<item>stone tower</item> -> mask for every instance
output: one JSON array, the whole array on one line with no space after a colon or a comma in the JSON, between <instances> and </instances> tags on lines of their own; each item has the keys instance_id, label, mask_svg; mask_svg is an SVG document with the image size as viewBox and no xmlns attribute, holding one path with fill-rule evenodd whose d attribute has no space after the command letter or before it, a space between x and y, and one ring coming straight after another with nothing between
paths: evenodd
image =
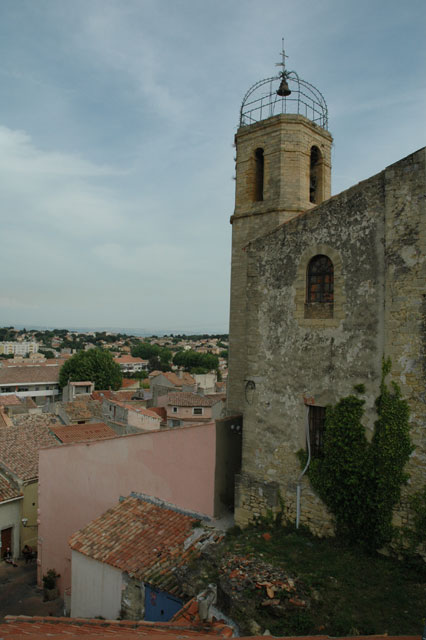
<instances>
[{"instance_id":1,"label":"stone tower","mask_svg":"<svg viewBox=\"0 0 426 640\"><path fill-rule=\"evenodd\" d=\"M245 247L256 238L269 232L283 223L329 198L331 194L331 155L332 137L327 130L328 121L326 103L321 93L310 84L300 79L296 72L286 70L284 49L282 55L281 70L277 76L258 82L249 89L244 98L240 113L240 125L235 137L236 153L236 184L235 211L231 219L232 229L232 250L228 398L227 413L244 413L246 365L248 358L246 328L247 305L251 304L246 294L247 270Z\"/></svg>"}]
</instances>

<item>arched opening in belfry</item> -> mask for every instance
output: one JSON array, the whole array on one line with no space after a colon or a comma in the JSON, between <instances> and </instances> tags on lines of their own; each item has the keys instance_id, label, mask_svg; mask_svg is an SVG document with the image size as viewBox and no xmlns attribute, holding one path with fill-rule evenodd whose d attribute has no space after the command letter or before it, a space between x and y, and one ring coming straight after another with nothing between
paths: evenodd
<instances>
[{"instance_id":1,"label":"arched opening in belfry","mask_svg":"<svg viewBox=\"0 0 426 640\"><path fill-rule=\"evenodd\" d=\"M314 204L319 204L323 199L323 164L321 151L315 145L311 147L310 158L310 170L309 193L309 201Z\"/></svg>"},{"instance_id":2,"label":"arched opening in belfry","mask_svg":"<svg viewBox=\"0 0 426 640\"><path fill-rule=\"evenodd\" d=\"M263 201L264 197L264 152L262 148L257 148L255 152L255 161L254 184L254 201Z\"/></svg>"}]
</instances>

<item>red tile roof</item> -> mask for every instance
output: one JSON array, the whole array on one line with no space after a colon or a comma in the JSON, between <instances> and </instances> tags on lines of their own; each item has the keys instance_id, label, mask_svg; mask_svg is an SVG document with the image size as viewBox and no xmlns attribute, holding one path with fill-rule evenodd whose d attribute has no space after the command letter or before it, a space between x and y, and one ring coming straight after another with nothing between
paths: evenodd
<instances>
[{"instance_id":1,"label":"red tile roof","mask_svg":"<svg viewBox=\"0 0 426 640\"><path fill-rule=\"evenodd\" d=\"M107 438L118 437L114 430L112 429L104 423L88 423L84 424L70 425L65 426L51 427L51 431L57 436L61 442L66 443L77 442L89 440L98 440Z\"/></svg>"},{"instance_id":2,"label":"red tile roof","mask_svg":"<svg viewBox=\"0 0 426 640\"><path fill-rule=\"evenodd\" d=\"M200 518L195 515L190 515L160 501L150 501L147 497L141 498L132 494L72 536L70 540L71 548L89 557L117 568L131 576L177 595L181 595L180 588L172 569L185 564L198 555L200 544L219 540L222 535L202 528L194 528Z\"/></svg>"},{"instance_id":3,"label":"red tile roof","mask_svg":"<svg viewBox=\"0 0 426 640\"><path fill-rule=\"evenodd\" d=\"M107 398L111 399L112 398L114 397L114 392L110 390L102 390L100 391L93 391L91 394L91 398L94 400L98 401L102 401Z\"/></svg>"},{"instance_id":4,"label":"red tile roof","mask_svg":"<svg viewBox=\"0 0 426 640\"><path fill-rule=\"evenodd\" d=\"M113 399L119 401L124 402L133 400L134 397L138 389L134 389L129 391L123 390L119 390L115 392L114 391Z\"/></svg>"},{"instance_id":5,"label":"red tile roof","mask_svg":"<svg viewBox=\"0 0 426 640\"><path fill-rule=\"evenodd\" d=\"M162 640L212 640L212 636L229 637L229 627L220 625L198 627L188 625L184 626L179 623L91 619L71 618L16 616L6 616L4 623L0 624L0 636L12 640L78 640L95 637L116 640L137 640L146 638ZM360 636L340 638L340 640L420 640L421 635L413 636L404 635L398 636L375 635L373 636ZM284 640L330 640L330 636L316 635L314 636L288 636ZM240 640L265 640L265 636L240 637Z\"/></svg>"},{"instance_id":6,"label":"red tile roof","mask_svg":"<svg viewBox=\"0 0 426 640\"><path fill-rule=\"evenodd\" d=\"M133 357L130 355L123 355L121 356L113 358L115 362L119 364L136 363L148 363L148 361L138 357Z\"/></svg>"},{"instance_id":7,"label":"red tile roof","mask_svg":"<svg viewBox=\"0 0 426 640\"><path fill-rule=\"evenodd\" d=\"M57 439L51 434L46 419L46 424L32 423L12 426L0 429L0 464L4 466L8 471L14 474L21 480L30 480L38 477L38 450L44 446L59 445ZM31 418L43 418L43 416L21 416Z\"/></svg>"},{"instance_id":8,"label":"red tile roof","mask_svg":"<svg viewBox=\"0 0 426 640\"><path fill-rule=\"evenodd\" d=\"M219 397L203 396L190 392L177 392L173 393L168 393L168 405L178 406L183 407L210 407L220 401L222 399Z\"/></svg>"},{"instance_id":9,"label":"red tile roof","mask_svg":"<svg viewBox=\"0 0 426 640\"><path fill-rule=\"evenodd\" d=\"M9 394L5 395L0 395L0 405L4 406L21 405L22 405L21 401L19 399L16 395L12 394Z\"/></svg>"},{"instance_id":10,"label":"red tile roof","mask_svg":"<svg viewBox=\"0 0 426 640\"><path fill-rule=\"evenodd\" d=\"M57 383L59 379L59 372L60 368L57 364L53 365L38 364L40 365L9 366L0 368L0 384L3 386L10 384L35 383Z\"/></svg>"},{"instance_id":11,"label":"red tile roof","mask_svg":"<svg viewBox=\"0 0 426 640\"><path fill-rule=\"evenodd\" d=\"M157 372L156 371L157 375L162 375L174 386L178 387L182 387L183 385L192 386L196 384L195 380L190 374L186 372L182 372L182 377L180 377L174 372L169 371L167 372ZM152 379L158 376L150 376L151 380Z\"/></svg>"},{"instance_id":12,"label":"red tile roof","mask_svg":"<svg viewBox=\"0 0 426 640\"><path fill-rule=\"evenodd\" d=\"M0 502L13 499L19 497L23 495L19 488L11 481L8 480L2 476L0 476Z\"/></svg>"},{"instance_id":13,"label":"red tile roof","mask_svg":"<svg viewBox=\"0 0 426 640\"><path fill-rule=\"evenodd\" d=\"M6 616L4 624L0 624L0 637L12 640L80 640L94 637L103 638L111 638L111 640L135 640L144 639L173 640L211 640L212 636L229 637L228 633L223 633L222 629L212 626L206 625L202 627L169 623L139 621L109 620L70 618L15 616Z\"/></svg>"},{"instance_id":14,"label":"red tile roof","mask_svg":"<svg viewBox=\"0 0 426 640\"><path fill-rule=\"evenodd\" d=\"M123 378L122 381L121 385L121 389L124 389L130 387L135 387L136 384L138 388L139 386L139 380L137 379L127 378Z\"/></svg>"},{"instance_id":15,"label":"red tile roof","mask_svg":"<svg viewBox=\"0 0 426 640\"><path fill-rule=\"evenodd\" d=\"M128 401L132 400L135 394L139 390L135 389L130 391L120 390L116 391L106 390L94 391L91 395L92 399L102 401L105 399L121 401Z\"/></svg>"}]
</instances>

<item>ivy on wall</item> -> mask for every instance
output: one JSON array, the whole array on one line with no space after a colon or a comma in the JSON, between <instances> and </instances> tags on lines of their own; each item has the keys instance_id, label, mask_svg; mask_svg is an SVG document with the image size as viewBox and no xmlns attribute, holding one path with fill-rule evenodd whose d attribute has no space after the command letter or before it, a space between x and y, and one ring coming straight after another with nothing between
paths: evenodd
<instances>
[{"instance_id":1,"label":"ivy on wall","mask_svg":"<svg viewBox=\"0 0 426 640\"><path fill-rule=\"evenodd\" d=\"M350 542L360 544L371 550L379 549L391 541L393 535L392 512L400 497L402 487L408 478L404 468L412 450L409 434L409 412L407 403L402 397L398 386L394 381L390 390L384 381L391 368L390 359L383 362L380 394L376 401L378 418L375 423L374 434L370 443L367 439L362 421L364 401L353 395L343 398L335 406L327 407L326 415L323 457L312 459L308 472L309 479L314 489L334 515L337 535L342 536ZM355 390L364 392L360 384ZM307 453L303 452L305 461Z\"/></svg>"}]
</instances>

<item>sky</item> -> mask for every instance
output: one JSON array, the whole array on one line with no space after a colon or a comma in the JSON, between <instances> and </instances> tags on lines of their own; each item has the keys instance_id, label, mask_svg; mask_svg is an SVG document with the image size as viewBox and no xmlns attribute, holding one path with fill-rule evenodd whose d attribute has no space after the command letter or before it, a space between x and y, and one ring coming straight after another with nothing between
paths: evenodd
<instances>
[{"instance_id":1,"label":"sky","mask_svg":"<svg viewBox=\"0 0 426 640\"><path fill-rule=\"evenodd\" d=\"M234 135L237 130L240 104L247 89L259 80L276 75L284 36L288 68L322 91L329 108L329 128L333 136L333 195L363 180L425 145L426 121L426 1L422 0L141 0L0 0L0 193L0 326L144 329L150 332L228 332L231 231L229 220L234 208Z\"/></svg>"}]
</instances>

